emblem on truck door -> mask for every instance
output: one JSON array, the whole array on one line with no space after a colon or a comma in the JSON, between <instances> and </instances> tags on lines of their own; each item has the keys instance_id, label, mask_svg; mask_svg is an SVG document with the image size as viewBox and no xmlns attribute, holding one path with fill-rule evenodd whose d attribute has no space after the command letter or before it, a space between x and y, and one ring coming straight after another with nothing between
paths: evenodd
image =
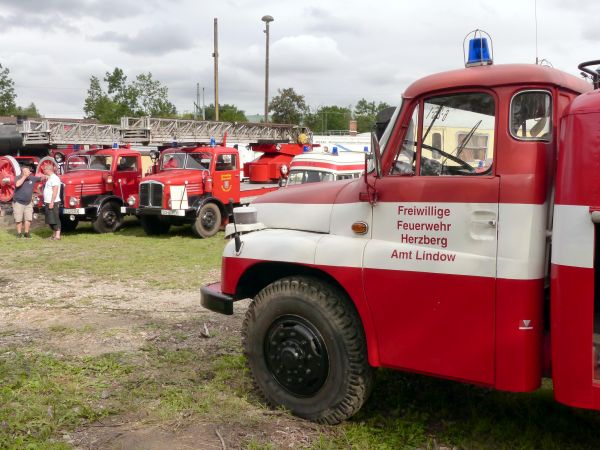
<instances>
[{"instance_id":1,"label":"emblem on truck door","mask_svg":"<svg viewBox=\"0 0 600 450\"><path fill-rule=\"evenodd\" d=\"M232 178L231 174L225 174L221 176L222 186L223 191L228 192L231 188L231 178Z\"/></svg>"}]
</instances>

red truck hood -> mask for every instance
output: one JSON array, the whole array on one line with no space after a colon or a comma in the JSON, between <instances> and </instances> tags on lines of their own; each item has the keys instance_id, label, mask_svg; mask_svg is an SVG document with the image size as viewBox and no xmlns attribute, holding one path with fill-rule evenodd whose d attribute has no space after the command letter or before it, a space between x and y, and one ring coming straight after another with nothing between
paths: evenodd
<instances>
[{"instance_id":1,"label":"red truck hood","mask_svg":"<svg viewBox=\"0 0 600 450\"><path fill-rule=\"evenodd\" d=\"M76 171L68 172L59 176L61 180L65 185L70 184L80 185L83 180L84 185L91 184L99 184L104 182L105 178L109 175L109 171L87 170Z\"/></svg>"},{"instance_id":2,"label":"red truck hood","mask_svg":"<svg viewBox=\"0 0 600 450\"><path fill-rule=\"evenodd\" d=\"M332 182L313 183L287 187L262 195L251 203L258 211L258 221L262 223L269 228L281 228L324 233L329 233L333 207L338 201L343 190L355 190L361 181L364 185L364 181L357 179Z\"/></svg>"},{"instance_id":3,"label":"red truck hood","mask_svg":"<svg viewBox=\"0 0 600 450\"><path fill-rule=\"evenodd\" d=\"M199 183L202 179L202 170L190 170L182 169L180 170L170 170L147 176L141 181L157 181L164 184L182 185L187 181L190 183Z\"/></svg>"}]
</instances>

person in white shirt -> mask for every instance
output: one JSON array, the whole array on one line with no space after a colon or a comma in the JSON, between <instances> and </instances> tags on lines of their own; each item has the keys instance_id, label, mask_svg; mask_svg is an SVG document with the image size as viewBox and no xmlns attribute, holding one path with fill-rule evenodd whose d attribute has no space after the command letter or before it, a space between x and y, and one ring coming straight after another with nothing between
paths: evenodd
<instances>
[{"instance_id":1,"label":"person in white shirt","mask_svg":"<svg viewBox=\"0 0 600 450\"><path fill-rule=\"evenodd\" d=\"M61 230L60 213L60 192L61 182L58 176L54 172L54 166L51 164L47 164L44 168L44 173L48 178L44 186L43 195L45 214L45 223L48 224L53 232L49 240L61 240Z\"/></svg>"}]
</instances>

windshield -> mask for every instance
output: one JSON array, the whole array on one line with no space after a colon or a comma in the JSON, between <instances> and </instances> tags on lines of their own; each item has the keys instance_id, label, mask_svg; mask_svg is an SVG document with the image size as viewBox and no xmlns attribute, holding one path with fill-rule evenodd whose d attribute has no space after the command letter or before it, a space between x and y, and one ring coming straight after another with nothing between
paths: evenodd
<instances>
[{"instance_id":1,"label":"windshield","mask_svg":"<svg viewBox=\"0 0 600 450\"><path fill-rule=\"evenodd\" d=\"M185 169L202 170L210 170L211 154L209 153L168 153L163 156L161 166L163 170Z\"/></svg>"},{"instance_id":2,"label":"windshield","mask_svg":"<svg viewBox=\"0 0 600 450\"><path fill-rule=\"evenodd\" d=\"M333 173L323 171L311 170L291 170L288 178L287 185L303 184L307 183L322 182L334 181L335 177Z\"/></svg>"},{"instance_id":3,"label":"windshield","mask_svg":"<svg viewBox=\"0 0 600 450\"><path fill-rule=\"evenodd\" d=\"M112 156L108 155L70 155L66 163L66 171L89 170L110 171L112 164Z\"/></svg>"}]
</instances>

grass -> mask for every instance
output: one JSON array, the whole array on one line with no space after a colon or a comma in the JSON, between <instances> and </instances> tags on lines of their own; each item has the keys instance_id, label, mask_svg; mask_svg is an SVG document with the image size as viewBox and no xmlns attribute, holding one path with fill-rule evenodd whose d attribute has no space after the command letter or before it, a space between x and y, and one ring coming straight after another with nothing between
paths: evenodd
<instances>
[{"instance_id":1,"label":"grass","mask_svg":"<svg viewBox=\"0 0 600 450\"><path fill-rule=\"evenodd\" d=\"M143 280L153 287L163 289L189 289L198 288L204 279L219 266L222 252L225 242L221 233L211 239L201 239L194 236L189 226L185 227L173 227L166 236L147 236L135 221L129 220L121 231L110 234L96 234L88 223L81 223L74 232L65 233L61 242L46 241L51 232L45 228L34 231L32 240L16 240L13 231L0 232L0 258L3 262L3 268L18 270L29 267L35 267L36 271L47 274L76 275L118 281Z\"/></svg>"},{"instance_id":2,"label":"grass","mask_svg":"<svg viewBox=\"0 0 600 450\"><path fill-rule=\"evenodd\" d=\"M212 339L198 341L188 330L198 330L203 320L193 316L178 321L148 317L141 329L158 336L139 349L121 353L107 353L93 358L49 354L42 343L23 347L0 347L0 448L64 449L71 446L61 438L89 423L105 420L109 416L121 415L174 429L201 421L258 431L268 423L273 428L278 419L263 414L265 409L253 388L241 354L239 334L211 328ZM554 401L550 382L546 381L541 389L532 394L512 394L418 375L378 370L373 395L356 416L336 427L318 427L311 432L313 450L435 448L440 445L468 449L597 449L600 413L567 408ZM0 232L0 256L4 269L37 276L48 276L55 273L129 282L143 280L158 287L196 289L204 276L217 270L224 241L221 236L204 240L193 237L189 228L176 228L164 237L146 237L141 228L131 225L113 235L97 235L86 224L59 243L42 240L50 233L46 230L36 231L31 241L17 241L9 232ZM53 325L46 332L55 336L99 333L103 338L117 335L118 331L102 331L91 326L73 327ZM273 449L278 447L256 436L243 442L250 449ZM13 335L14 331L0 330L0 337Z\"/></svg>"}]
</instances>

